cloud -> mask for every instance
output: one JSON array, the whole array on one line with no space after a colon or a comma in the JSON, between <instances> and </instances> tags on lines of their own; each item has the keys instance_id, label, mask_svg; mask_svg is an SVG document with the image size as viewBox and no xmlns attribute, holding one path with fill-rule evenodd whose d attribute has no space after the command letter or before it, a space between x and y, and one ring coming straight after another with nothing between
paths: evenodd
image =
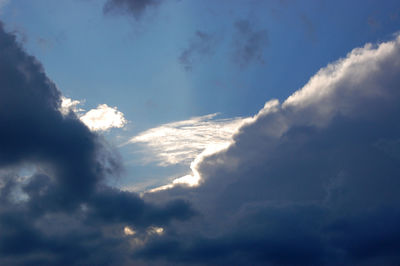
<instances>
[{"instance_id":1,"label":"cloud","mask_svg":"<svg viewBox=\"0 0 400 266\"><path fill-rule=\"evenodd\" d=\"M90 130L95 131L106 131L112 128L122 128L126 125L127 121L124 116L122 112L118 111L117 107L110 107L106 104L100 104L97 108L89 110L88 112L84 113L84 109L78 107L82 103L77 100L73 100L69 98L62 96L61 99L61 105L59 111L65 116L72 112L79 117L79 118Z\"/></svg>"},{"instance_id":2,"label":"cloud","mask_svg":"<svg viewBox=\"0 0 400 266\"><path fill-rule=\"evenodd\" d=\"M235 29L235 33L233 39L233 47L232 60L241 67L245 67L252 63L259 63L264 64L264 50L268 43L268 34L265 29L257 30L253 28L254 26L247 20L239 20L234 23Z\"/></svg>"},{"instance_id":3,"label":"cloud","mask_svg":"<svg viewBox=\"0 0 400 266\"><path fill-rule=\"evenodd\" d=\"M136 256L161 263L236 265L329 265L348 264L387 265L396 264L400 259L397 251L400 247L400 232L397 225L400 221L400 197L397 189L400 185L399 151L400 129L398 122L400 111L400 37L375 45L369 44L353 50L345 57L318 71L303 88L293 94L281 104L276 100L269 101L260 112L240 128L228 149L204 157L196 168L203 181L199 187L176 187L144 195L146 199L155 202L184 197L200 212L201 219L168 226L163 237L151 241L136 251Z\"/></svg>"},{"instance_id":4,"label":"cloud","mask_svg":"<svg viewBox=\"0 0 400 266\"><path fill-rule=\"evenodd\" d=\"M174 220L187 219L194 215L194 211L186 201L177 199L160 204L146 202L136 194L107 186L107 179L120 176L122 167L118 153L99 136L82 123L74 112L62 113L62 95L55 85L46 75L42 66L34 57L27 54L16 41L15 35L5 32L0 23L0 123L2 127L0 131L0 232L0 265L70 265L79 264L88 265L125 264L129 261L130 245L123 233L124 226L133 226L138 233L145 232L154 226L164 228ZM70 101L69 106L76 106L76 102Z\"/></svg>"},{"instance_id":5,"label":"cloud","mask_svg":"<svg viewBox=\"0 0 400 266\"><path fill-rule=\"evenodd\" d=\"M156 162L161 166L183 163L189 163L194 159L202 152L208 149L218 150L224 147L231 142L233 135L244 121L244 118L220 119L215 119L217 114L204 115L206 116L194 117L188 120L181 121L164 124L158 127L147 130L130 139L128 143L134 143L144 145L144 152L149 153L148 162Z\"/></svg>"},{"instance_id":6,"label":"cloud","mask_svg":"<svg viewBox=\"0 0 400 266\"><path fill-rule=\"evenodd\" d=\"M183 50L179 57L179 61L187 71L192 70L194 64L200 57L213 55L215 48L218 41L214 35L201 31L196 31L195 35L190 41L188 47Z\"/></svg>"},{"instance_id":7,"label":"cloud","mask_svg":"<svg viewBox=\"0 0 400 266\"><path fill-rule=\"evenodd\" d=\"M243 68L253 63L258 63L265 64L264 55L264 50L268 43L268 32L264 29L256 29L252 23L248 20L239 20L234 23L234 32L232 38L232 45L231 58L233 62ZM217 35L198 30L190 40L188 46L183 50L178 59L187 72L188 71L192 70L194 64L204 57L213 55L215 52L218 45L221 40Z\"/></svg>"},{"instance_id":8,"label":"cloud","mask_svg":"<svg viewBox=\"0 0 400 266\"><path fill-rule=\"evenodd\" d=\"M107 0L107 1L104 6L103 11L105 14L116 13L126 14L131 15L137 20L139 20L147 10L156 7L160 4L161 1L157 0Z\"/></svg>"},{"instance_id":9,"label":"cloud","mask_svg":"<svg viewBox=\"0 0 400 266\"><path fill-rule=\"evenodd\" d=\"M111 128L120 128L124 127L127 122L122 112L118 111L116 107L110 107L105 104L100 104L96 109L92 109L80 117L80 120L92 130L95 131L105 131Z\"/></svg>"},{"instance_id":10,"label":"cloud","mask_svg":"<svg viewBox=\"0 0 400 266\"><path fill-rule=\"evenodd\" d=\"M316 42L317 40L316 28L315 25L311 19L305 14L301 14L300 16L300 20L304 27L305 32L308 39L312 42Z\"/></svg>"},{"instance_id":11,"label":"cloud","mask_svg":"<svg viewBox=\"0 0 400 266\"><path fill-rule=\"evenodd\" d=\"M81 102L77 100L73 100L70 98L66 98L68 97L61 96L61 104L59 110L63 115L67 116L71 111L77 114L80 112L84 111L84 110L78 107L81 103Z\"/></svg>"}]
</instances>

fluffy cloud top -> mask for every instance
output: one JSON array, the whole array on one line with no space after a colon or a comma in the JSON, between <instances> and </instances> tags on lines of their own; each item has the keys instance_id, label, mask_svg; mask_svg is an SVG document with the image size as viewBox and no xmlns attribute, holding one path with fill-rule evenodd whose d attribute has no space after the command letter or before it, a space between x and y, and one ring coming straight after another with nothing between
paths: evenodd
<instances>
[{"instance_id":1,"label":"fluffy cloud top","mask_svg":"<svg viewBox=\"0 0 400 266\"><path fill-rule=\"evenodd\" d=\"M117 107L110 107L106 104L100 104L97 108L89 110L88 112L84 113L84 109L80 108L81 102L77 100L73 100L69 98L62 97L61 105L59 109L61 113L66 117L70 112L74 112L79 118L90 130L95 131L106 131L112 128L121 128L125 126L127 122L122 112L118 111Z\"/></svg>"},{"instance_id":2,"label":"fluffy cloud top","mask_svg":"<svg viewBox=\"0 0 400 266\"><path fill-rule=\"evenodd\" d=\"M122 112L118 111L116 107L110 107L106 104L100 104L97 108L89 110L89 111L80 117L80 120L92 130L95 131L105 131L111 128L122 128L127 122Z\"/></svg>"}]
</instances>

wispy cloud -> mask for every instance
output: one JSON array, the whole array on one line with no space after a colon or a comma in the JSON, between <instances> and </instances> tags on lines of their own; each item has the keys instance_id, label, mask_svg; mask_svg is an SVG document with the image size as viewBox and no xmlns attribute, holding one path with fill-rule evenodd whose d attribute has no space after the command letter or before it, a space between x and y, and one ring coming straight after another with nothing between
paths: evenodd
<instances>
[{"instance_id":1,"label":"wispy cloud","mask_svg":"<svg viewBox=\"0 0 400 266\"><path fill-rule=\"evenodd\" d=\"M268 44L268 34L267 30L263 29L259 30L253 27L255 26L247 20L239 20L234 23L235 29L235 34L233 38L233 49L232 60L236 63L241 67L245 67L251 63L264 63L264 49Z\"/></svg>"},{"instance_id":2,"label":"wispy cloud","mask_svg":"<svg viewBox=\"0 0 400 266\"><path fill-rule=\"evenodd\" d=\"M143 145L142 151L149 154L148 162L157 162L160 166L164 166L182 163L189 163L195 159L202 152L207 149L220 149L220 147L224 147L231 142L232 136L243 123L244 119L240 117L225 119L216 119L217 114L204 115L206 116L194 117L187 120L164 124L158 127L147 130L130 139L128 143L134 143Z\"/></svg>"},{"instance_id":3,"label":"wispy cloud","mask_svg":"<svg viewBox=\"0 0 400 266\"><path fill-rule=\"evenodd\" d=\"M190 41L188 45L182 52L179 57L179 61L184 67L188 71L192 70L194 62L201 58L199 57L212 55L214 53L215 47L218 41L214 35L201 31L196 31L195 35Z\"/></svg>"},{"instance_id":4,"label":"wispy cloud","mask_svg":"<svg viewBox=\"0 0 400 266\"><path fill-rule=\"evenodd\" d=\"M155 0L108 0L105 4L103 10L104 14L112 13L116 13L127 14L132 15L138 21L149 8L158 6L159 5L161 1Z\"/></svg>"}]
</instances>

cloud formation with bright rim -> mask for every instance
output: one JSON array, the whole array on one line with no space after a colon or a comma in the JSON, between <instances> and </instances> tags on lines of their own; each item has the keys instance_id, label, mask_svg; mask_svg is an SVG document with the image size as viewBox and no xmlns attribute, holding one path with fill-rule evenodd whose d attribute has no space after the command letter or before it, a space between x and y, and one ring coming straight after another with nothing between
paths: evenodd
<instances>
[{"instance_id":1,"label":"cloud formation with bright rim","mask_svg":"<svg viewBox=\"0 0 400 266\"><path fill-rule=\"evenodd\" d=\"M60 108L60 112L64 115L68 115L69 112L74 112L79 118L90 130L95 131L106 131L112 128L123 128L127 123L123 113L118 110L117 107L111 107L106 104L101 104L96 108L92 109L85 113L83 108L78 107L83 103L79 100L75 100L63 96L61 99L62 100Z\"/></svg>"},{"instance_id":2,"label":"cloud formation with bright rim","mask_svg":"<svg viewBox=\"0 0 400 266\"><path fill-rule=\"evenodd\" d=\"M160 126L145 131L130 139L129 143L142 145L144 153L148 153L149 157L145 163L153 162L157 162L159 166L165 166L179 164L190 163L200 154L206 150L218 151L227 147L232 142L232 137L247 119L239 117L227 119L216 119L217 113L212 114L196 117L186 120L164 124Z\"/></svg>"},{"instance_id":3,"label":"cloud formation with bright rim","mask_svg":"<svg viewBox=\"0 0 400 266\"><path fill-rule=\"evenodd\" d=\"M122 128L127 122L125 118L123 113L119 111L116 107L111 107L106 104L101 104L96 109L92 109L82 116L79 119L93 131L105 131L111 128Z\"/></svg>"}]
</instances>

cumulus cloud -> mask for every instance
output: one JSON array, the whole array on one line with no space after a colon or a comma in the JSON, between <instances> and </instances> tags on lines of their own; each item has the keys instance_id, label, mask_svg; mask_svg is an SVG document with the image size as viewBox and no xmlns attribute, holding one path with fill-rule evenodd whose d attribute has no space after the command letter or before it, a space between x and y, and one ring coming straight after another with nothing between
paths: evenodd
<instances>
[{"instance_id":1,"label":"cumulus cloud","mask_svg":"<svg viewBox=\"0 0 400 266\"><path fill-rule=\"evenodd\" d=\"M176 187L144 195L147 199L155 202L182 197L188 199L201 214L201 220L180 223L176 226L170 226L162 238L155 239L136 251L136 256L147 259L185 264L248 265L323 265L354 264L385 265L396 264L400 259L397 251L400 247L400 232L397 225L400 221L400 197L397 189L400 185L399 150L400 128L398 124L400 113L400 36L393 40L376 45L369 44L353 50L344 58L330 64L316 73L303 88L293 94L281 104L276 100L269 101L262 110L239 130L228 149L206 156L198 165L197 169L204 182L200 186L190 188Z\"/></svg>"},{"instance_id":2,"label":"cumulus cloud","mask_svg":"<svg viewBox=\"0 0 400 266\"><path fill-rule=\"evenodd\" d=\"M116 107L110 107L105 104L100 104L97 108L89 110L89 111L80 117L80 120L92 130L95 131L105 131L111 128L122 128L127 122L122 112L118 111Z\"/></svg>"},{"instance_id":3,"label":"cumulus cloud","mask_svg":"<svg viewBox=\"0 0 400 266\"><path fill-rule=\"evenodd\" d=\"M123 230L124 226L133 226L138 233L145 232L153 227L165 228L167 224L175 220L190 218L194 213L189 204L183 200L175 200L160 204L146 202L136 194L109 187L106 181L119 175L122 168L118 154L98 135L87 128L78 118L74 112L62 113L62 95L55 85L46 75L42 66L35 58L27 54L16 41L15 35L5 32L0 23L0 123L3 127L0 131L0 232L0 265L88 265L125 264L130 261L129 254L130 242L124 238ZM66 105L73 106L77 103L71 101Z\"/></svg>"},{"instance_id":4,"label":"cumulus cloud","mask_svg":"<svg viewBox=\"0 0 400 266\"><path fill-rule=\"evenodd\" d=\"M81 121L92 131L106 131L112 128L121 128L125 126L127 122L122 112L118 111L117 107L110 107L106 104L100 104L97 108L89 110L88 112L84 113L85 110L79 107L81 105L81 101L75 100L62 96L61 99L61 105L59 109L63 115L67 115L71 112L78 116Z\"/></svg>"},{"instance_id":5,"label":"cumulus cloud","mask_svg":"<svg viewBox=\"0 0 400 266\"><path fill-rule=\"evenodd\" d=\"M254 28L254 25L247 20L239 20L234 23L235 29L235 33L233 37L233 47L232 60L241 67L245 67L251 63L264 63L264 50L268 43L268 35L267 30L263 29L258 30Z\"/></svg>"},{"instance_id":6,"label":"cumulus cloud","mask_svg":"<svg viewBox=\"0 0 400 266\"><path fill-rule=\"evenodd\" d=\"M148 9L156 7L160 4L161 0L107 0L107 1L104 6L103 10L105 14L114 13L118 13L131 15L137 20L139 20Z\"/></svg>"},{"instance_id":7,"label":"cumulus cloud","mask_svg":"<svg viewBox=\"0 0 400 266\"><path fill-rule=\"evenodd\" d=\"M61 99L61 104L59 110L62 114L66 116L67 115L71 112L74 112L78 114L80 112L84 111L83 109L79 108L79 106L81 103L80 101L69 98L62 96Z\"/></svg>"}]
</instances>

